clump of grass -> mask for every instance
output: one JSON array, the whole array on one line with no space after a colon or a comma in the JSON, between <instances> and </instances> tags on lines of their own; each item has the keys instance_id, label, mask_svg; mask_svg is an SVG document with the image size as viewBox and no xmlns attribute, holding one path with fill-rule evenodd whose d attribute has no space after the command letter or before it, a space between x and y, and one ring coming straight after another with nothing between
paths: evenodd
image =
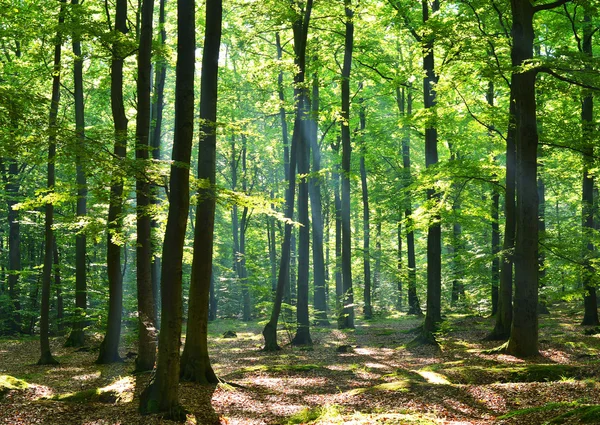
<instances>
[{"instance_id":1,"label":"clump of grass","mask_svg":"<svg viewBox=\"0 0 600 425\"><path fill-rule=\"evenodd\" d=\"M522 416L534 413L560 409L560 408L576 406L578 404L575 402L552 402L554 403L549 403L542 406L535 407L515 410L498 417L497 419L501 420L508 419L519 416Z\"/></svg>"},{"instance_id":2,"label":"clump of grass","mask_svg":"<svg viewBox=\"0 0 600 425\"><path fill-rule=\"evenodd\" d=\"M580 406L553 418L547 423L552 424L563 424L568 419L574 419L578 421L577 423L589 424L590 423L595 423L597 424L600 417L600 405L589 405L585 406Z\"/></svg>"},{"instance_id":3,"label":"clump of grass","mask_svg":"<svg viewBox=\"0 0 600 425\"><path fill-rule=\"evenodd\" d=\"M308 408L308 407L293 415L284 422L287 425L316 423L316 421L327 421L328 423L335 419L341 418L341 414L339 408L334 405L328 405L323 407Z\"/></svg>"}]
</instances>

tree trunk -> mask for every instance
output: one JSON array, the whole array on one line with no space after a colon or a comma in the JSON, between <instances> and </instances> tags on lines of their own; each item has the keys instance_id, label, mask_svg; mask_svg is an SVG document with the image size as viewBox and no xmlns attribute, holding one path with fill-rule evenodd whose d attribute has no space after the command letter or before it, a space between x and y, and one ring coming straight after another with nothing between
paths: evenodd
<instances>
[{"instance_id":1,"label":"tree trunk","mask_svg":"<svg viewBox=\"0 0 600 425\"><path fill-rule=\"evenodd\" d=\"M54 242L53 224L54 218L54 204L50 201L45 204L45 230L41 309L40 328L40 340L41 356L37 363L39 365L47 365L58 364L57 360L52 356L49 340L49 324L50 294L52 277ZM64 21L64 9L66 0L60 0L60 5L57 34L55 39L52 88L52 96L49 115L49 138L47 180L48 196L55 190L55 168L57 121L60 97L60 72L61 68L62 28Z\"/></svg>"},{"instance_id":2,"label":"tree trunk","mask_svg":"<svg viewBox=\"0 0 600 425\"><path fill-rule=\"evenodd\" d=\"M72 48L74 57L73 70L75 113L75 120L77 141L76 168L77 197L76 212L78 221L84 221L87 214L87 178L84 165L85 151L85 125L83 79L83 58L81 50L81 42L78 29L74 29L72 36ZM76 235L75 284L75 305L76 309L72 324L72 330L64 346L75 347L82 347L85 343L85 334L84 330L86 317L87 301L87 241L85 229L81 229ZM80 6L79 0L71 0L73 10L77 10ZM73 22L74 27L79 28L79 22Z\"/></svg>"},{"instance_id":3,"label":"tree trunk","mask_svg":"<svg viewBox=\"0 0 600 425\"><path fill-rule=\"evenodd\" d=\"M161 136L164 100L164 89L165 85L167 64L165 58L157 58L155 65L155 73L154 92L152 98L151 113L152 119L150 124L151 128L149 142L153 160L157 161L161 159ZM152 291L154 302L154 310L155 326L158 330L160 322L158 313L160 309L160 288L161 258L158 254L160 247L160 243L156 235L152 240L152 266L151 271L152 287ZM165 6L166 0L159 0L159 14L160 44L164 47L166 43L165 16ZM159 189L158 185L151 185L151 193L152 191L151 201L152 205L158 205L161 201L159 198ZM151 222L152 234L156 234L159 227L158 221L153 216Z\"/></svg>"},{"instance_id":4,"label":"tree trunk","mask_svg":"<svg viewBox=\"0 0 600 425\"><path fill-rule=\"evenodd\" d=\"M351 228L350 217L351 213L350 198L351 145L351 140L349 124L350 112L350 77L354 39L353 10L351 0L344 0L345 10L345 45L341 86L342 100L341 117L342 121L341 130L342 155L341 194L342 242L342 310L339 322L339 329L354 328L354 301L351 264L352 259L351 252Z\"/></svg>"},{"instance_id":5,"label":"tree trunk","mask_svg":"<svg viewBox=\"0 0 600 425\"><path fill-rule=\"evenodd\" d=\"M324 234L323 212L321 190L321 155L318 137L319 97L319 82L318 75L315 73L313 78L312 89L311 117L310 122L311 127L310 136L310 148L312 155L312 168L311 173L312 177L309 180L309 192L311 207L312 231L313 258L314 298L315 317L316 325L321 327L330 325L327 316L326 281L323 244Z\"/></svg>"},{"instance_id":6,"label":"tree trunk","mask_svg":"<svg viewBox=\"0 0 600 425\"><path fill-rule=\"evenodd\" d=\"M208 0L206 4L206 27L202 65L200 109L201 130L200 135L198 167L198 178L209 183L209 187L199 189L195 220L194 251L191 274L186 341L181 360L181 375L183 379L205 384L209 383L216 384L218 380L211 366L208 352L207 333L210 282L212 273L214 224L216 200L216 148L218 64L221 35L222 11L222 0Z\"/></svg>"},{"instance_id":7,"label":"tree trunk","mask_svg":"<svg viewBox=\"0 0 600 425\"><path fill-rule=\"evenodd\" d=\"M65 326L64 325L64 305L62 293L62 285L60 269L60 259L57 245L55 236L53 243L53 257L54 279L54 283L56 291L56 314L57 326L59 335L63 335Z\"/></svg>"},{"instance_id":8,"label":"tree trunk","mask_svg":"<svg viewBox=\"0 0 600 425\"><path fill-rule=\"evenodd\" d=\"M452 184L453 192L457 195L452 206L453 218L453 229L451 246L452 258L452 282L451 305L455 306L461 298L464 300L465 293L462 279L464 275L460 256L463 248L462 237L462 226L459 220L460 210L461 210L460 187L459 183L455 181ZM454 151L452 144L449 143L451 153L450 160L455 161L459 160L460 156L459 152Z\"/></svg>"},{"instance_id":9,"label":"tree trunk","mask_svg":"<svg viewBox=\"0 0 600 425\"><path fill-rule=\"evenodd\" d=\"M365 319L370 319L374 316L371 302L371 276L370 253L370 215L368 195L367 177L367 173L365 161L366 147L365 136L366 120L364 108L362 104L363 100L361 98L360 119L360 126L362 142L360 161L361 187L362 191L363 211L363 258L364 280L364 315Z\"/></svg>"},{"instance_id":10,"label":"tree trunk","mask_svg":"<svg viewBox=\"0 0 600 425\"><path fill-rule=\"evenodd\" d=\"M491 238L492 264L491 271L491 286L492 316L496 315L498 311L499 285L500 269L500 241L499 218L499 202L500 194L497 187L493 185L492 192L491 221L492 233ZM486 96L489 107L494 107L494 83L489 81Z\"/></svg>"},{"instance_id":11,"label":"tree trunk","mask_svg":"<svg viewBox=\"0 0 600 425\"><path fill-rule=\"evenodd\" d=\"M427 302L426 315L423 330L423 338L428 341L433 338L432 334L441 320L441 226L439 222L439 215L435 214L428 226L427 241ZM423 44L424 57L423 62L423 68L425 72L425 76L423 80L424 104L425 109L434 109L436 105L436 94L433 86L437 81L434 64L434 36L427 36ZM425 130L425 150L426 168L438 163L437 140L437 129L434 123L430 123ZM434 189L427 189L427 198L433 202L435 208L439 202L439 194L436 194ZM429 8L428 1L422 0L423 22L426 23L429 19ZM439 0L433 0L432 13L439 11Z\"/></svg>"},{"instance_id":12,"label":"tree trunk","mask_svg":"<svg viewBox=\"0 0 600 425\"><path fill-rule=\"evenodd\" d=\"M515 289L511 333L507 348L510 354L521 357L531 356L538 354L538 317L537 312L538 296L538 197L536 184L537 178L537 159L538 137L537 131L535 87L536 70L528 70L523 72L513 73L512 79L514 98L516 107L517 187L517 196L515 258ZM521 67L533 57L533 48L534 36L533 23L534 7L529 0L511 0L513 22L512 31L512 64L515 69Z\"/></svg>"},{"instance_id":13,"label":"tree trunk","mask_svg":"<svg viewBox=\"0 0 600 425\"><path fill-rule=\"evenodd\" d=\"M584 96L582 106L582 132L585 145L583 157L582 209L582 230L585 242L583 256L583 262L584 314L582 325L592 325L596 326L600 324L598 314L596 288L593 283L596 272L590 260L594 254L594 246L590 240L594 231L594 175L589 170L594 167L594 147L593 143L594 121L594 106L592 93L588 92ZM584 20L582 49L584 54L591 58L593 57L592 43L593 31L592 20L590 14L590 7L586 4L584 8Z\"/></svg>"},{"instance_id":14,"label":"tree trunk","mask_svg":"<svg viewBox=\"0 0 600 425\"><path fill-rule=\"evenodd\" d=\"M313 1L307 0L303 14L298 13L293 24L295 45L295 61L298 71L294 78L295 86L295 98L297 99L295 123L294 127L288 172L288 187L286 191L286 218L290 219L293 217L296 180L296 158L299 153L298 147L300 138L308 136L301 133L306 132L302 124L305 96L302 96L300 86L304 81L306 57L306 42ZM289 278L292 226L286 223L281 253L280 265L274 303L270 319L263 331L265 342L264 351L275 351L280 349L277 340L277 328L286 282ZM286 138L284 133L284 142Z\"/></svg>"},{"instance_id":15,"label":"tree trunk","mask_svg":"<svg viewBox=\"0 0 600 425\"><path fill-rule=\"evenodd\" d=\"M400 313L403 308L403 294L402 296L403 288L403 274L402 270L403 266L402 259L402 227L401 212L397 225L397 240L398 244L397 253L397 271L398 275L397 280L397 293L396 308Z\"/></svg>"},{"instance_id":16,"label":"tree trunk","mask_svg":"<svg viewBox=\"0 0 600 425\"><path fill-rule=\"evenodd\" d=\"M408 282L408 315L422 315L416 287L416 264L414 234L414 228L412 220L412 194L410 189L405 189L405 199L404 214L406 222L407 254ZM408 93L406 96L404 89L396 88L396 94L397 102L401 115L404 119L402 131L401 153L403 161L403 174L402 183L403 187L408 188L412 183L410 148L410 128L408 120L412 115L412 89L407 89Z\"/></svg>"},{"instance_id":17,"label":"tree trunk","mask_svg":"<svg viewBox=\"0 0 600 425\"><path fill-rule=\"evenodd\" d=\"M342 247L342 227L341 208L340 185L340 174L339 165L335 164L332 176L332 182L334 190L335 227L335 276L336 298L336 311L338 319L338 328L340 325L340 318L342 317L343 303L343 290L341 261ZM332 144L332 148L339 157L340 141L338 139L337 144Z\"/></svg>"},{"instance_id":18,"label":"tree trunk","mask_svg":"<svg viewBox=\"0 0 600 425\"><path fill-rule=\"evenodd\" d=\"M137 275L138 325L138 354L135 365L135 372L153 370L156 354L156 323L152 279L152 250L150 204L151 188L146 175L150 147L149 142L151 103L151 86L152 24L154 5L154 0L143 0L141 14L141 29L138 54L137 98L138 102L136 126L136 159L139 163L136 179L137 211L137 236L136 257Z\"/></svg>"},{"instance_id":19,"label":"tree trunk","mask_svg":"<svg viewBox=\"0 0 600 425\"><path fill-rule=\"evenodd\" d=\"M121 247L118 241L118 235L122 230L123 186L123 177L115 176L111 184L107 227L107 273L109 289L109 300L107 326L107 331L104 339L101 344L96 364L106 364L121 361L118 350L120 337L123 293L123 278L121 268ZM127 131L128 120L125 114L123 98L123 59L121 42L117 39L113 45L113 55L111 65L111 105L115 131L114 156L117 162L126 157ZM127 0L116 0L115 31L124 37L128 30L127 25Z\"/></svg>"},{"instance_id":20,"label":"tree trunk","mask_svg":"<svg viewBox=\"0 0 600 425\"><path fill-rule=\"evenodd\" d=\"M18 198L20 189L19 167L15 160L10 160L8 167L8 175L6 183L9 231L8 251L8 290L11 303L10 308L10 332L16 333L21 331L21 307L19 299L19 286L21 270L21 238L19 212L14 207L18 202Z\"/></svg>"},{"instance_id":21,"label":"tree trunk","mask_svg":"<svg viewBox=\"0 0 600 425\"><path fill-rule=\"evenodd\" d=\"M215 284L214 269L211 275L210 289L209 296L209 315L208 320L213 321L217 319L217 300L215 288Z\"/></svg>"},{"instance_id":22,"label":"tree trunk","mask_svg":"<svg viewBox=\"0 0 600 425\"><path fill-rule=\"evenodd\" d=\"M178 35L175 98L175 118L170 187L169 209L162 254L163 262L161 273L161 331L159 335L157 362L154 379L140 396L140 413L151 413L166 412L169 417L180 420L185 418L185 413L180 406L178 398L178 387L180 375L180 356L182 313L182 270L183 254L189 206L189 170L193 139L194 109L195 39L195 3L190 0L178 0L177 16L178 20Z\"/></svg>"}]
</instances>

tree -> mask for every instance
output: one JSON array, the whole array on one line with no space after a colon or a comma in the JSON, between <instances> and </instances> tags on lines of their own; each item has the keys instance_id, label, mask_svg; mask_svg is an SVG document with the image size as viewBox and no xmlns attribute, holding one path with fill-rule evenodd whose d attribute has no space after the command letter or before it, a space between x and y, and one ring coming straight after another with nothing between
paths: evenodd
<instances>
[{"instance_id":1,"label":"tree","mask_svg":"<svg viewBox=\"0 0 600 425\"><path fill-rule=\"evenodd\" d=\"M351 0L344 0L345 12L345 36L344 55L341 79L341 97L341 133L342 155L341 191L342 250L342 309L338 324L339 329L354 328L354 298L352 282L351 255L351 227L350 218L351 214L350 207L350 171L351 159L350 114L350 75L352 63L352 55L354 43L354 28L353 19L354 15Z\"/></svg>"},{"instance_id":2,"label":"tree","mask_svg":"<svg viewBox=\"0 0 600 425\"><path fill-rule=\"evenodd\" d=\"M107 252L106 256L109 291L109 303L106 335L101 344L99 353L96 363L101 364L116 362L121 360L118 350L120 338L123 297L123 280L121 268L121 244L119 240L119 234L122 229L123 189L123 176L116 175L111 183L110 192L109 208L107 222ZM124 55L122 39L128 31L127 22L127 0L117 0L116 5L114 30L115 36L112 48L111 71L111 107L114 124L114 161L118 163L126 157L128 120L125 113L123 97L123 75Z\"/></svg>"},{"instance_id":3,"label":"tree","mask_svg":"<svg viewBox=\"0 0 600 425\"><path fill-rule=\"evenodd\" d=\"M38 361L38 365L58 364L57 360L52 356L49 341L49 326L50 294L54 260L54 234L53 230L54 212L54 206L51 195L55 188L56 179L55 168L57 124L60 96L60 77L62 45L62 26L64 22L64 7L67 0L60 0L60 6L56 39L54 45L54 54L52 88L52 96L49 117L49 138L47 176L48 199L45 205L45 221L44 254L40 330L41 357Z\"/></svg>"},{"instance_id":4,"label":"tree","mask_svg":"<svg viewBox=\"0 0 600 425\"><path fill-rule=\"evenodd\" d=\"M164 412L171 418L180 420L185 418L185 413L180 406L178 396L178 385L180 377L180 356L182 313L182 272L183 252L189 205L189 172L193 139L194 105L195 32L195 2L191 0L178 0L177 6L178 30L175 100L175 128L173 144L169 200L169 210L162 253L163 265L161 272L161 328L154 379L142 393L140 399L140 410L143 414Z\"/></svg>"},{"instance_id":5,"label":"tree","mask_svg":"<svg viewBox=\"0 0 600 425\"><path fill-rule=\"evenodd\" d=\"M138 355L136 359L136 371L152 370L155 362L156 352L155 324L156 320L152 284L152 250L150 204L150 186L146 172L150 147L149 142L151 103L151 77L152 23L154 7L154 0L144 0L141 9L141 29L139 41L137 91L138 107L136 125L136 158L139 162L136 179L137 221L137 245L136 249L138 318Z\"/></svg>"},{"instance_id":6,"label":"tree","mask_svg":"<svg viewBox=\"0 0 600 425\"><path fill-rule=\"evenodd\" d=\"M85 121L83 75L83 60L81 48L81 39L78 19L81 5L78 0L71 0L73 20L72 48L74 57L73 67L75 123L77 142L77 153L75 158L76 166L76 173L77 195L76 214L79 220L84 220L87 214L87 177L84 164L85 140ZM65 344L66 346L81 347L85 345L85 323L87 304L87 240L85 229L80 229L76 236L76 266L75 298L76 311L73 321L71 332Z\"/></svg>"},{"instance_id":7,"label":"tree","mask_svg":"<svg viewBox=\"0 0 600 425\"><path fill-rule=\"evenodd\" d=\"M371 319L373 315L371 300L371 277L370 254L370 216L368 192L367 179L367 173L365 161L366 145L365 137L366 119L363 102L365 101L361 99L359 116L361 136L362 141L361 145L360 166L361 184L363 208L363 259L364 281L364 315L365 319Z\"/></svg>"},{"instance_id":8,"label":"tree","mask_svg":"<svg viewBox=\"0 0 600 425\"><path fill-rule=\"evenodd\" d=\"M191 274L186 342L181 359L181 375L183 379L196 382L217 384L218 380L211 366L208 351L207 332L210 284L212 272L213 254L213 243L216 197L216 150L218 67L221 33L222 13L222 0L209 0L206 4L206 23L202 65L200 109L201 128L198 167L198 179L203 183L198 192L194 238L194 251Z\"/></svg>"}]
</instances>

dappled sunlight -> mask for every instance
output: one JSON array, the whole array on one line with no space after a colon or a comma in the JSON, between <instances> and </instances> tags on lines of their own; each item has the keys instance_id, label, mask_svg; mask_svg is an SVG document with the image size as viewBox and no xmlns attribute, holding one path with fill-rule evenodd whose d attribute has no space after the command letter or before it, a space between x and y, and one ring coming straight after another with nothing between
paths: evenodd
<instances>
[{"instance_id":1,"label":"dappled sunlight","mask_svg":"<svg viewBox=\"0 0 600 425\"><path fill-rule=\"evenodd\" d=\"M73 380L80 381L87 381L94 380L100 378L101 374L100 371L79 375L76 375L72 377Z\"/></svg>"}]
</instances>

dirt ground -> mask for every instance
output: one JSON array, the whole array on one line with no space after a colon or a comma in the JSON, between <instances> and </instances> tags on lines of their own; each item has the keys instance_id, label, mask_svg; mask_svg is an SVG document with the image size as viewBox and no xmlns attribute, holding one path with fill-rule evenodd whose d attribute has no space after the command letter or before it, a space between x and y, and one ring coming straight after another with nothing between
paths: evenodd
<instances>
[{"instance_id":1,"label":"dirt ground","mask_svg":"<svg viewBox=\"0 0 600 425\"><path fill-rule=\"evenodd\" d=\"M429 346L412 348L410 342L416 336L411 332L423 319L402 316L358 322L355 331L341 331L331 328L311 331L314 345L310 347L286 347L278 353L261 352L261 325L224 319L211 324L211 359L222 383L215 387L204 387L188 383L180 384L180 399L189 413L187 423L244 425L308 423L323 424L489 424L600 423L600 382L600 335L585 335L577 314L564 303L552 309L552 315L540 317L540 357L524 360L501 354L485 353L500 343L481 341L494 324L491 319L477 316L449 315L437 335L442 350ZM7 375L28 383L0 395L0 424L98 425L173 424L157 416L142 416L137 413L137 397L150 378L149 374L132 376L133 358L114 365L95 365L97 341L90 341L90 351L62 347L65 338L52 339L53 352L60 362L59 366L37 366L39 344L37 339L27 337L21 340L0 339L0 376ZM123 355L135 349L135 342L123 345ZM280 336L283 345L292 335L282 329ZM236 331L237 338L222 338L226 330ZM577 408L585 414L560 416Z\"/></svg>"}]
</instances>

